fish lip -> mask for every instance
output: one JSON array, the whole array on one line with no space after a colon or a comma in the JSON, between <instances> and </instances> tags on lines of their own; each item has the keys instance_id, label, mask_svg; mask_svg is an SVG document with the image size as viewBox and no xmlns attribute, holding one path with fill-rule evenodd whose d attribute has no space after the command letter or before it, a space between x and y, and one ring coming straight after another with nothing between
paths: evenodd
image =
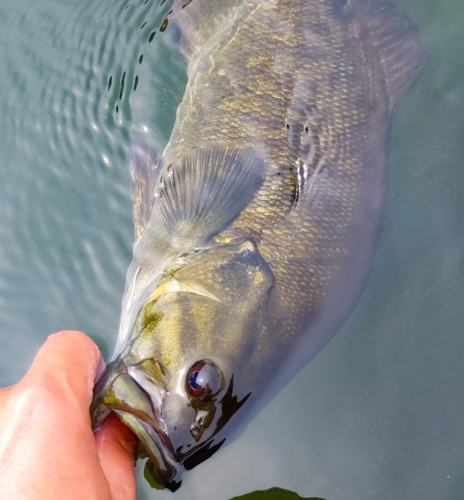
<instances>
[{"instance_id":1,"label":"fish lip","mask_svg":"<svg viewBox=\"0 0 464 500\"><path fill-rule=\"evenodd\" d=\"M146 465L154 479L158 484L173 491L179 488L181 483L180 478L184 469L182 465L176 460L172 444L165 431L161 414L161 401L158 397L158 403L131 375L130 365L126 366L124 362L120 361L111 364L104 376L97 384L91 408L94 432L100 427L110 412L114 412L121 420L137 437L148 456L148 461Z\"/></svg>"},{"instance_id":2,"label":"fish lip","mask_svg":"<svg viewBox=\"0 0 464 500\"><path fill-rule=\"evenodd\" d=\"M158 484L174 492L181 486L181 476L184 469L175 459L169 448L165 446L165 439L160 434L141 418L130 413L121 410L111 409L131 431L136 435L144 449L148 455L148 460L146 465L154 479Z\"/></svg>"},{"instance_id":3,"label":"fish lip","mask_svg":"<svg viewBox=\"0 0 464 500\"><path fill-rule=\"evenodd\" d=\"M104 405L104 397L106 392L116 378L121 374L127 372L127 367L120 359L116 359L108 364L105 371L96 381L94 388L94 395L90 406L90 410L92 429L94 433L99 430L110 413L111 410Z\"/></svg>"}]
</instances>

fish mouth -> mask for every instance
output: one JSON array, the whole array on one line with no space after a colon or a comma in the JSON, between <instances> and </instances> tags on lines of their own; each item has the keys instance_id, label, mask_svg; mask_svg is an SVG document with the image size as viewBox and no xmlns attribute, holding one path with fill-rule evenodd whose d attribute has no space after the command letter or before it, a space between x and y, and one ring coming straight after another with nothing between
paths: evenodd
<instances>
[{"instance_id":1,"label":"fish mouth","mask_svg":"<svg viewBox=\"0 0 464 500\"><path fill-rule=\"evenodd\" d=\"M92 420L94 431L98 429L111 411L115 413L131 430L138 438L148 458L145 468L157 484L174 492L181 486L181 476L184 469L174 457L174 451L172 445L163 428L163 422L160 416L160 409L153 404L153 399L127 371L127 367L123 366L119 363L114 370L108 370L102 380L97 384L93 401L91 407Z\"/></svg>"}]
</instances>

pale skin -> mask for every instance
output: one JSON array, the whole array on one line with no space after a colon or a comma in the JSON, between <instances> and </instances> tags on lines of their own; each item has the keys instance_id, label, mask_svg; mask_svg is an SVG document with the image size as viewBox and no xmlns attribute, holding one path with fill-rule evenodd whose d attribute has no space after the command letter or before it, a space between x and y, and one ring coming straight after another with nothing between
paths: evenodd
<instances>
[{"instance_id":1,"label":"pale skin","mask_svg":"<svg viewBox=\"0 0 464 500\"><path fill-rule=\"evenodd\" d=\"M24 500L135 500L135 453L137 442L135 437L115 416L111 416L96 434L92 432L89 411L95 377L101 362L101 354L95 343L81 331L64 331L50 336L38 353L29 371L18 384L0 390L0 498L16 498Z\"/></svg>"}]
</instances>

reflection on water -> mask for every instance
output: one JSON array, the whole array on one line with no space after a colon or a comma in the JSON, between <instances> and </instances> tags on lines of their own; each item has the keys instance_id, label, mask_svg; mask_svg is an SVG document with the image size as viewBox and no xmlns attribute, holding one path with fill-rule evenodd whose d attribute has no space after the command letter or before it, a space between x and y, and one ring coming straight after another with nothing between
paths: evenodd
<instances>
[{"instance_id":1,"label":"reflection on water","mask_svg":"<svg viewBox=\"0 0 464 500\"><path fill-rule=\"evenodd\" d=\"M238 441L187 475L175 498L216 500L275 485L328 499L386 498L461 499L464 493L462 361L464 210L463 130L464 70L461 53L464 6L456 0L445 3L407 0L398 3L417 23L431 52L430 64L416 87L408 94L393 121L388 193L383 232L369 285L352 316L323 352L260 414ZM143 0L89 2L20 0L0 6L1 40L0 134L0 271L1 385L13 383L24 373L36 350L50 332L64 328L81 328L97 340L107 356L114 343L126 269L130 260L133 235L131 217L128 164L130 144L144 138L162 149L168 138L185 82L184 63L171 46L172 40L157 33L170 6ZM170 498L170 492L153 492L140 480L139 498Z\"/></svg>"}]
</instances>

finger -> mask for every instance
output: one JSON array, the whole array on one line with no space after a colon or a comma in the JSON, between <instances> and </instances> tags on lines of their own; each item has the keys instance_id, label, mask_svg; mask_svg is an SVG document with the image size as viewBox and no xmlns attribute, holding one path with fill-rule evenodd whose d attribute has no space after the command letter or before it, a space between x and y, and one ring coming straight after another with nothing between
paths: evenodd
<instances>
[{"instance_id":1,"label":"finger","mask_svg":"<svg viewBox=\"0 0 464 500\"><path fill-rule=\"evenodd\" d=\"M113 500L135 500L135 457L138 444L138 440L128 427L121 422L115 414L111 414L104 423L102 427L95 435L96 444L101 465L109 484Z\"/></svg>"},{"instance_id":2,"label":"finger","mask_svg":"<svg viewBox=\"0 0 464 500\"><path fill-rule=\"evenodd\" d=\"M20 383L24 384L44 387L66 401L71 397L75 397L83 411L87 412L91 401L95 377L102 358L97 345L84 333L77 331L63 331L50 336L37 354L30 369Z\"/></svg>"}]
</instances>

